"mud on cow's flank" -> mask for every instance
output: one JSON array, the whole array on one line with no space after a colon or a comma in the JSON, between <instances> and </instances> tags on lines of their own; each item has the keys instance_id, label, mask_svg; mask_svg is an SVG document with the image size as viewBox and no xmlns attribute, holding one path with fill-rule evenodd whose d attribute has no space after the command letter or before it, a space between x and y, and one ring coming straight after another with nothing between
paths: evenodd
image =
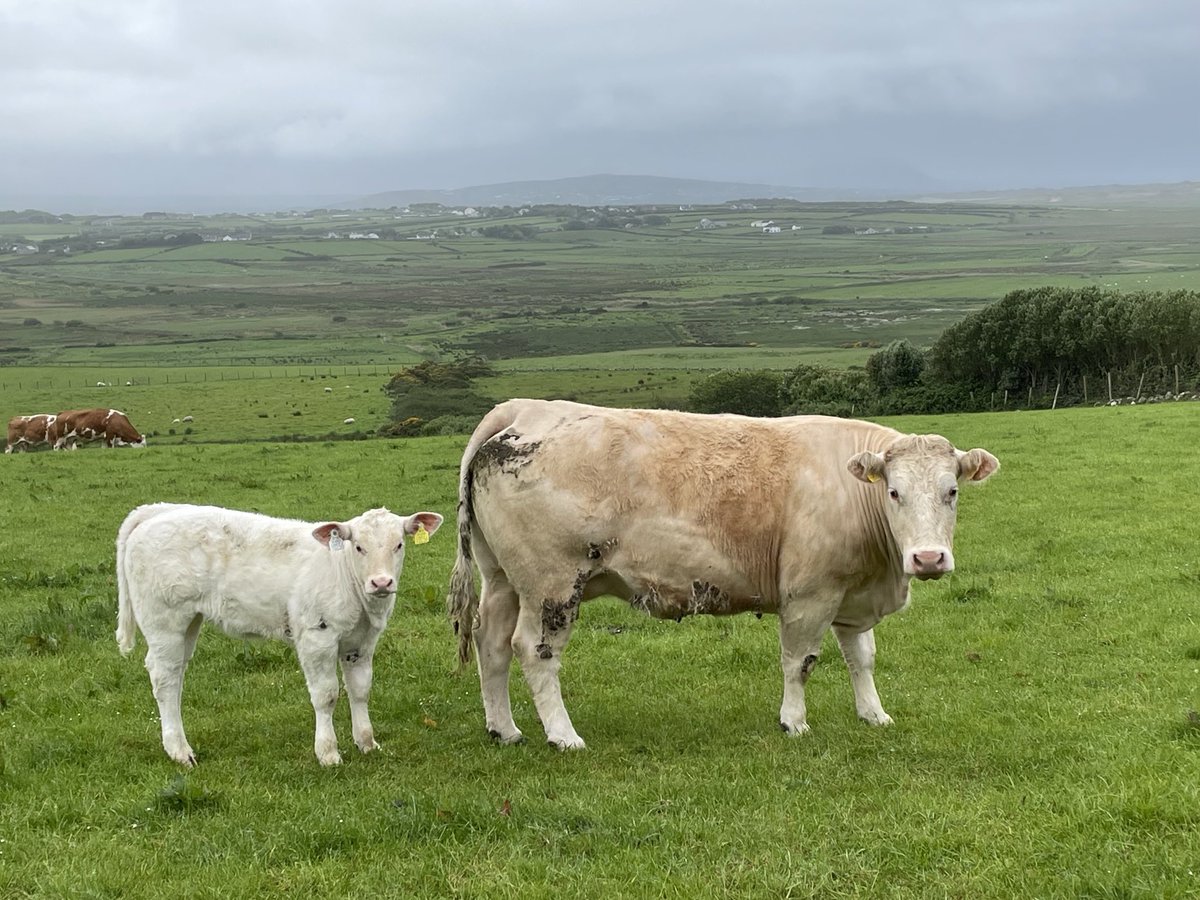
<instances>
[{"instance_id":1,"label":"mud on cow's flank","mask_svg":"<svg viewBox=\"0 0 1200 900\"><path fill-rule=\"evenodd\" d=\"M491 438L482 445L473 458L472 468L476 473L491 470L514 475L518 474L529 462L540 446L540 440L521 443L522 435L513 431L507 431Z\"/></svg>"}]
</instances>

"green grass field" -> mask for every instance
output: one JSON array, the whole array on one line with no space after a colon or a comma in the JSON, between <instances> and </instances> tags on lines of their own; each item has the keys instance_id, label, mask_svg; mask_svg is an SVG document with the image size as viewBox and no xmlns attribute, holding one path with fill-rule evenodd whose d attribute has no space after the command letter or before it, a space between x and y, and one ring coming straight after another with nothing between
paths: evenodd
<instances>
[{"instance_id":1,"label":"green grass field","mask_svg":"<svg viewBox=\"0 0 1200 900\"><path fill-rule=\"evenodd\" d=\"M775 725L781 686L774 618L651 620L603 598L586 606L565 657L563 691L588 751L564 755L545 745L524 683L514 674L515 715L531 741L502 749L486 738L475 673L452 675L453 645L441 606L453 551L452 526L409 554L396 610L377 655L373 716L384 753L363 757L351 748L344 702L336 717L347 762L337 770L321 770L312 754L312 711L291 650L204 632L184 690L184 716L201 765L186 776L163 755L141 644L129 660L116 651L113 539L128 509L151 499L213 503L308 519L346 518L374 505L452 513L461 439L169 446L134 451L22 454L0 460L0 885L3 897L460 896L517 897L665 896L978 897L1193 897L1200 893L1200 625L1192 484L1200 478L1198 408L1181 405L913 418L892 422L905 430L939 430L963 447L984 446L1001 458L1000 474L962 498L953 577L914 586L914 604L879 626L878 687L896 726L876 731L856 721L848 678L831 639L808 687L810 736L788 740Z\"/></svg>"},{"instance_id":2,"label":"green grass field","mask_svg":"<svg viewBox=\"0 0 1200 900\"><path fill-rule=\"evenodd\" d=\"M666 212L669 224L570 231L568 217L548 214L469 220L449 214L416 218L386 211L235 218L78 218L58 224L0 226L0 238L42 241L39 254L0 253L0 388L7 365L152 366L393 366L476 353L531 371L549 369L559 358L614 357L595 368L621 367L621 354L688 355L689 368L712 368L730 355L748 360L779 353L836 358L853 345L904 338L925 346L952 322L1019 287L1113 285L1128 289L1200 289L1200 225L1192 209L1018 207L982 204L779 204L748 211L716 207ZM163 247L164 236L196 231L248 239ZM480 230L497 225L537 229L534 240L488 237ZM770 217L787 227L781 234L765 235L750 223ZM858 234L824 234L826 226L857 228ZM349 234L377 232L380 240L349 240ZM153 241L155 246L128 247L121 243Z\"/></svg>"}]
</instances>

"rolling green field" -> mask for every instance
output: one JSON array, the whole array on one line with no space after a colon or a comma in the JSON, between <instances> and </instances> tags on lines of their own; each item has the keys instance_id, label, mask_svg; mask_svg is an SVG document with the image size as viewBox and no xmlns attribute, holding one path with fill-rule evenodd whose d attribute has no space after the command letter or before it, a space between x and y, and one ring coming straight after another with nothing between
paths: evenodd
<instances>
[{"instance_id":1,"label":"rolling green field","mask_svg":"<svg viewBox=\"0 0 1200 900\"><path fill-rule=\"evenodd\" d=\"M564 659L563 692L589 750L565 755L545 746L525 684L514 674L514 711L530 742L498 748L486 737L475 673L452 675L454 648L441 606L453 551L452 526L409 553L395 614L377 653L373 716L383 753L362 757L351 746L344 702L336 715L346 763L324 771L312 755L312 711L290 649L204 632L184 690L184 716L201 764L185 776L163 753L142 652L123 660L115 648L114 535L127 510L151 499L213 503L308 519L347 518L373 505L452 512L461 438L149 447L143 451L20 454L0 459L0 793L0 897L452 896L1195 897L1200 891L1200 620L1192 486L1199 478L1200 415L1191 403L1166 406L910 418L890 422L905 430L940 431L962 447L985 446L1001 459L1000 473L962 498L953 577L915 585L912 607L880 624L877 681L895 726L877 731L857 722L845 667L830 639L807 691L812 735L790 740L775 725L781 686L774 618L651 620L604 598L586 606ZM329 382L296 380L318 406Z\"/></svg>"},{"instance_id":2,"label":"rolling green field","mask_svg":"<svg viewBox=\"0 0 1200 900\"><path fill-rule=\"evenodd\" d=\"M804 356L860 364L870 348L902 337L924 346L960 317L1020 287L1106 285L1132 289L1200 288L1200 221L1191 209L1017 207L985 204L845 203L805 204L776 200L749 210L728 207L659 208L651 226L646 208L612 211L626 226L576 228L567 208L497 211L488 219L378 211L247 217L70 217L57 224L0 224L0 240L41 240L37 254L0 253L0 389L10 365L105 367L385 366L477 354L528 372L567 367L620 368L629 354L687 360L685 368L711 368ZM203 243L164 246L182 233L214 238ZM529 240L494 237L494 228L525 229ZM766 235L753 221L775 220L784 231ZM378 239L348 239L351 234L379 234Z\"/></svg>"}]
</instances>

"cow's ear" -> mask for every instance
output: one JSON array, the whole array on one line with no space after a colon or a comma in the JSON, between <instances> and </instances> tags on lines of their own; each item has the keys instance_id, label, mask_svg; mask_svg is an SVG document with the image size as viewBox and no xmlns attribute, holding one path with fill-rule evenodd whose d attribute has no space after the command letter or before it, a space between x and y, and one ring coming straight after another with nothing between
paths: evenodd
<instances>
[{"instance_id":1,"label":"cow's ear","mask_svg":"<svg viewBox=\"0 0 1200 900\"><path fill-rule=\"evenodd\" d=\"M436 532L443 522L443 516L434 512L423 511L408 516L405 520L404 529L407 534L414 534L422 527L429 536Z\"/></svg>"},{"instance_id":2,"label":"cow's ear","mask_svg":"<svg viewBox=\"0 0 1200 900\"><path fill-rule=\"evenodd\" d=\"M332 549L339 549L341 542L350 539L350 529L343 524L335 522L327 522L316 527L312 532L313 537L322 544L328 546Z\"/></svg>"},{"instance_id":3,"label":"cow's ear","mask_svg":"<svg viewBox=\"0 0 1200 900\"><path fill-rule=\"evenodd\" d=\"M959 479L965 478L975 482L984 481L998 469L1000 464L997 458L986 450L980 448L976 448L969 451L956 451L958 461Z\"/></svg>"},{"instance_id":4,"label":"cow's ear","mask_svg":"<svg viewBox=\"0 0 1200 900\"><path fill-rule=\"evenodd\" d=\"M850 458L847 463L847 468L852 475L861 481L871 483L881 480L885 475L885 461L883 455L870 451L864 451Z\"/></svg>"}]
</instances>

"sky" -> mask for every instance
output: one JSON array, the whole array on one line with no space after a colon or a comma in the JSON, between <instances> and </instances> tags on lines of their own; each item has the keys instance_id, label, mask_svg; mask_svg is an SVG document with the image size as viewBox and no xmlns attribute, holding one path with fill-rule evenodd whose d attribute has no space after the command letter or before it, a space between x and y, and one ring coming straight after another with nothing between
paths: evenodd
<instances>
[{"instance_id":1,"label":"sky","mask_svg":"<svg viewBox=\"0 0 1200 900\"><path fill-rule=\"evenodd\" d=\"M391 190L439 188L606 173L651 175L824 188L925 192L1200 180L1200 122L1195 99L1200 51L1200 7L1195 0L624 0L106 0L0 0L0 209L35 207L58 212L137 211L188 198L214 203L340 200Z\"/></svg>"}]
</instances>

